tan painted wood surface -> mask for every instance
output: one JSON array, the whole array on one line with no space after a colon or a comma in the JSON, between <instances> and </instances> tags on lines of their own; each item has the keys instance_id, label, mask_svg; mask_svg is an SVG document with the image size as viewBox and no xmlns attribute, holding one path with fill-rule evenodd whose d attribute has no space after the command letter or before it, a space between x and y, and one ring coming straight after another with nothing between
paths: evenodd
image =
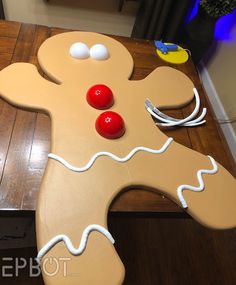
<instances>
[{"instance_id":1,"label":"tan painted wood surface","mask_svg":"<svg viewBox=\"0 0 236 285\"><path fill-rule=\"evenodd\" d=\"M39 61L43 69L57 84L48 81L40 76L34 66L22 63L9 66L0 73L0 92L5 99L16 105L47 111L50 115L52 123L52 140L51 151L63 157L73 164L79 166L85 165L94 153L103 150L112 152L120 156L124 156L134 147L143 146L159 149L167 141L167 136L157 129L144 108L144 102L147 96L159 107L168 107L181 106L189 102L193 96L193 83L182 73L167 67L160 67L142 81L129 81L133 66L133 62L127 50L117 42L105 36L87 33L70 33L56 36L46 41L39 50ZM158 155L139 153L127 163L119 164L108 158L99 158L91 169L83 173L73 173L55 161L49 161L39 195L37 213L37 226L38 244L40 249L51 237L61 233L67 234L76 246L79 242L81 234L86 226L96 223L106 227L107 212L110 204L119 191L130 186L139 186L163 193L178 203L176 192L177 187L182 184L196 185L196 170L212 168L208 158L202 155L173 142L163 154ZM189 206L188 212L201 223L211 227L220 228L234 227L236 222L235 201L236 201L235 180L224 168L219 165L219 172L214 175L204 175L205 191L198 193L183 192ZM95 284L122 284L124 269L111 244L101 234L93 233L89 239L89 243L83 255L72 259L69 270L73 274L78 272L78 278L67 278L67 284ZM87 89L97 83L107 84L115 93L115 105L111 108L123 115L127 130L123 137L114 141L107 140L99 136L94 129L94 122L99 113L86 103L85 96ZM68 54L69 46L76 41L82 41L88 44L103 43L107 46L111 55L109 60L102 62L95 62L91 59L80 61L71 58ZM67 251L61 243L49 252L49 256L69 256ZM63 279L60 274L52 278L45 276L46 284L63 284ZM14 77L14 84L10 83Z\"/></svg>"},{"instance_id":2,"label":"tan painted wood surface","mask_svg":"<svg viewBox=\"0 0 236 285\"><path fill-rule=\"evenodd\" d=\"M0 147L1 151L0 170L1 178L0 191L1 195L0 206L0 210L35 210L36 204L36 199L43 173L47 160L47 154L50 148L50 120L48 116L40 113L36 113L36 117L27 115L32 111L23 111L8 104L0 98L1 106L0 119L1 135ZM188 62L182 65L173 66L188 75L198 88L203 105L208 107L208 111L207 118L208 124L199 128L176 128L166 131L167 135L172 137L178 142L186 146L205 154L209 154L216 158L226 169L235 174L235 165L226 145L220 129L217 124L201 85L198 75L190 59ZM37 51L42 42L51 35L54 35L66 31L66 30L6 21L0 21L0 47L1 51L0 56L0 67L1 69L12 63L19 61L33 63L39 68L39 72L43 74L39 67L37 59ZM124 193L118 197L113 202L110 210L117 212L135 212L139 211L152 212L178 212L183 213L180 207L179 207L170 200L153 192L137 190L133 190ZM114 37L126 46L134 59L135 67L131 79L142 79L158 66L167 64L159 59L156 55L152 41L135 40L123 37ZM181 118L184 114L185 116L190 113L193 103L180 110L172 110L166 111L169 115ZM27 126L32 128L32 136L28 138L24 136L25 122L22 118L21 114L34 122ZM16 153L14 150L16 148L22 150ZM23 154L25 153L29 153L28 159ZM12 160L15 163L8 163ZM221 148L221 152L217 151ZM211 139L213 136L215 140Z\"/></svg>"}]
</instances>

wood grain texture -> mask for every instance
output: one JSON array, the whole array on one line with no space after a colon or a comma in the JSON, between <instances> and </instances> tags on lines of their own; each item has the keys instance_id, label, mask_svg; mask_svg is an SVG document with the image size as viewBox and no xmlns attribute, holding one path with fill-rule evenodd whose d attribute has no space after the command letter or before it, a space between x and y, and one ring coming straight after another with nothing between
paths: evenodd
<instances>
[{"instance_id":1,"label":"wood grain texture","mask_svg":"<svg viewBox=\"0 0 236 285\"><path fill-rule=\"evenodd\" d=\"M2 192L1 197L10 197L8 200L1 199L1 208L12 208L22 210L35 210L36 198L42 176L47 159L50 143L50 119L46 115L22 111L11 106L1 100L0 109L0 129L3 138L0 143L1 151L1 156L0 167L2 184L0 188ZM207 123L205 126L196 128L175 128L165 131L168 136L172 136L176 141L186 146L205 154L209 154L213 156L228 170L233 174L236 173L234 163L224 139L221 131L215 120L195 68L191 61L181 65L169 65L157 57L153 43L145 40L136 40L117 36L113 37L126 46L134 58L135 66L132 79L136 80L145 78L152 70L161 65L172 66L182 71L190 77L200 91L200 95L204 106L208 107ZM3 52L0 56L0 67L3 68L9 64L20 61L34 63L39 69L37 58L37 51L42 42L51 35L55 35L68 30L4 21L0 21L0 48ZM174 203L156 194L148 192L137 192L128 191L117 198L112 205L111 211L142 211L179 212L180 210ZM8 180L9 174L9 167L14 173L18 173L19 170L25 172L17 178L24 180L24 183L18 182L20 186L19 195L6 195L12 191L9 183L3 182ZM20 145L22 153L29 153L27 163L24 157L16 158L14 165L10 163L16 143L15 136L19 142L18 148ZM180 118L190 113L194 105L194 102L181 110L166 110L167 114ZM25 136L24 128L25 120L32 130Z\"/></svg>"},{"instance_id":2,"label":"wood grain texture","mask_svg":"<svg viewBox=\"0 0 236 285\"><path fill-rule=\"evenodd\" d=\"M17 113L15 123L12 134L11 140L2 178L0 190L0 206L3 208L7 208L20 209L25 189L26 177L28 173L28 163L31 151L32 144L32 140L35 126L36 114L26 111L21 110L17 110ZM24 125L24 128L20 127Z\"/></svg>"},{"instance_id":3,"label":"wood grain texture","mask_svg":"<svg viewBox=\"0 0 236 285\"><path fill-rule=\"evenodd\" d=\"M8 150L11 139L13 129L15 122L16 113L16 109L7 103L2 100L0 100L0 137L1 135L0 146L1 151L0 154L0 171L1 181L2 181L4 166L5 168L6 159L8 154Z\"/></svg>"}]
</instances>

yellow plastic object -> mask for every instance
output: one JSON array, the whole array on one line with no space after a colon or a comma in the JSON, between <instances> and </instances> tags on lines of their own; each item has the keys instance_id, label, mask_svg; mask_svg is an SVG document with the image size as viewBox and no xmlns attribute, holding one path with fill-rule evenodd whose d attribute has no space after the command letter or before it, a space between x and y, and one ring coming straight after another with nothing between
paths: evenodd
<instances>
[{"instance_id":1,"label":"yellow plastic object","mask_svg":"<svg viewBox=\"0 0 236 285\"><path fill-rule=\"evenodd\" d=\"M180 64L184 63L188 60L189 56L187 51L185 50L180 46L178 46L178 51L169 51L167 54L163 54L161 51L157 50L156 51L158 56L165 61L166 61L170 63L176 64ZM170 44L169 42L168 44Z\"/></svg>"}]
</instances>

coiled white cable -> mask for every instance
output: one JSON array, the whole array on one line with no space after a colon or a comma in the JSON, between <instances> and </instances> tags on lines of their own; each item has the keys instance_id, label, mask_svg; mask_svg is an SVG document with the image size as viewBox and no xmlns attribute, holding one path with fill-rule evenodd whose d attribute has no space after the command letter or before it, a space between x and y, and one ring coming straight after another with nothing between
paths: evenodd
<instances>
[{"instance_id":1,"label":"coiled white cable","mask_svg":"<svg viewBox=\"0 0 236 285\"><path fill-rule=\"evenodd\" d=\"M201 125L207 121L203 120L207 112L207 108L203 108L201 115L198 118L194 119L198 113L200 108L200 98L198 92L196 88L192 88L195 96L196 104L195 108L191 114L187 117L183 119L178 119L168 116L163 113L151 103L151 102L148 98L145 102L145 106L148 112L158 120L162 123L156 123L162 126L168 127L177 126L185 126L189 127Z\"/></svg>"}]
</instances>

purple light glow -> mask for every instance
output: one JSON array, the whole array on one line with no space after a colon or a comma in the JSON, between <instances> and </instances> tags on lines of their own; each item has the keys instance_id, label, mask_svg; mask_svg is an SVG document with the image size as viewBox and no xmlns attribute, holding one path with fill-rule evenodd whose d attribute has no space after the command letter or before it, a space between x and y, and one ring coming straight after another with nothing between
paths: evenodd
<instances>
[{"instance_id":1,"label":"purple light glow","mask_svg":"<svg viewBox=\"0 0 236 285\"><path fill-rule=\"evenodd\" d=\"M200 0L195 0L195 3L192 9L192 10L187 17L185 21L186 21L186 25L197 13L198 9L198 7Z\"/></svg>"},{"instance_id":2,"label":"purple light glow","mask_svg":"<svg viewBox=\"0 0 236 285\"><path fill-rule=\"evenodd\" d=\"M221 41L229 41L236 42L236 8L233 12L227 15L221 17L217 22L215 28L215 34L214 36L216 40Z\"/></svg>"},{"instance_id":3,"label":"purple light glow","mask_svg":"<svg viewBox=\"0 0 236 285\"><path fill-rule=\"evenodd\" d=\"M216 23L214 36L217 41L223 41L236 42L236 8L233 12L227 15L221 17ZM200 0L196 0L193 8L191 12L188 16L186 20L186 23L188 23L197 13Z\"/></svg>"}]
</instances>

